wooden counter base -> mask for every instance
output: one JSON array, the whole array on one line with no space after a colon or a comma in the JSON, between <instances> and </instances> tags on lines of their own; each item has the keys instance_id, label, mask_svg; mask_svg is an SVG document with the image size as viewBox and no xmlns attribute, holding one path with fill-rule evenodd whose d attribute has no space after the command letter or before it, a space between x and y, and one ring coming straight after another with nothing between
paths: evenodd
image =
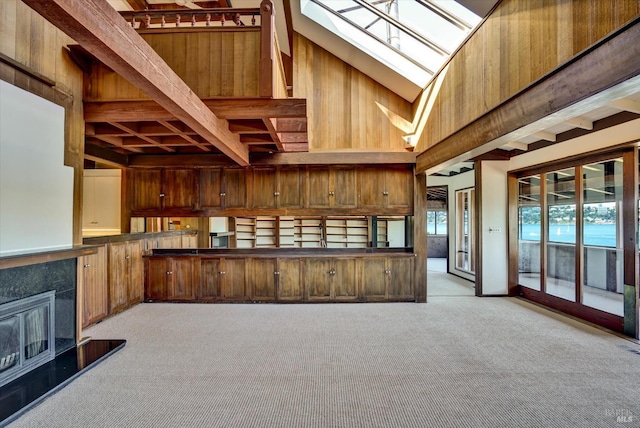
<instances>
[{"instance_id":1,"label":"wooden counter base","mask_svg":"<svg viewBox=\"0 0 640 428\"><path fill-rule=\"evenodd\" d=\"M355 250L344 250L336 251L323 249L312 251L258 251L164 250L145 257L145 301L216 302L332 302L415 301L414 284L414 266L415 254L403 251L368 252Z\"/></svg>"}]
</instances>

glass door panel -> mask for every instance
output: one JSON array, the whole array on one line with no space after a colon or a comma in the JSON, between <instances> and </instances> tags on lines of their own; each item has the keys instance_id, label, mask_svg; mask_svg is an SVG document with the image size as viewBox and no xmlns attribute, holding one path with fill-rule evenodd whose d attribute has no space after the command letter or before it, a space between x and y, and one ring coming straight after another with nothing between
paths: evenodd
<instances>
[{"instance_id":1,"label":"glass door panel","mask_svg":"<svg viewBox=\"0 0 640 428\"><path fill-rule=\"evenodd\" d=\"M622 239L622 205L623 163L621 158L583 166L583 258L583 273L582 304L620 316L624 316L623 287L623 271L624 265Z\"/></svg>"},{"instance_id":2,"label":"glass door panel","mask_svg":"<svg viewBox=\"0 0 640 428\"><path fill-rule=\"evenodd\" d=\"M547 264L546 269L546 292L551 295L575 302L576 231L575 168L568 168L546 174L547 224L547 231L548 241L546 245Z\"/></svg>"},{"instance_id":3,"label":"glass door panel","mask_svg":"<svg viewBox=\"0 0 640 428\"><path fill-rule=\"evenodd\" d=\"M456 268L470 273L475 273L474 217L474 205L475 189L456 190Z\"/></svg>"},{"instance_id":4,"label":"glass door panel","mask_svg":"<svg viewBox=\"0 0 640 428\"><path fill-rule=\"evenodd\" d=\"M520 178L518 181L519 190L518 199L518 281L520 285L539 291L541 290L540 274L541 270L541 238L542 234L541 213L540 184L540 175Z\"/></svg>"}]
</instances>

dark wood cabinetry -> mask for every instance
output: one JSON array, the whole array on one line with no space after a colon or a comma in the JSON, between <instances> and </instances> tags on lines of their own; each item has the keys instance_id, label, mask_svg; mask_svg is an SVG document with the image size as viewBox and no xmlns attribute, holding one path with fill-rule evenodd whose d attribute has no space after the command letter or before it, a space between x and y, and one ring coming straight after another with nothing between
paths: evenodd
<instances>
[{"instance_id":1,"label":"dark wood cabinetry","mask_svg":"<svg viewBox=\"0 0 640 428\"><path fill-rule=\"evenodd\" d=\"M196 271L193 264L197 261L190 257L168 257L170 258L146 259L145 292L145 300L194 300L195 296L194 289Z\"/></svg>"},{"instance_id":2,"label":"dark wood cabinetry","mask_svg":"<svg viewBox=\"0 0 640 428\"><path fill-rule=\"evenodd\" d=\"M413 205L413 181L412 170L407 167L388 167L382 168L374 166L362 166L358 172L359 207L364 208L391 209L401 210L401 212L409 211Z\"/></svg>"},{"instance_id":3,"label":"dark wood cabinetry","mask_svg":"<svg viewBox=\"0 0 640 428\"><path fill-rule=\"evenodd\" d=\"M310 301L326 301L328 300L333 301L354 300L358 298L356 283L356 260L347 258L322 258L318 259L308 259L306 262L306 274L307 296Z\"/></svg>"},{"instance_id":4,"label":"dark wood cabinetry","mask_svg":"<svg viewBox=\"0 0 640 428\"><path fill-rule=\"evenodd\" d=\"M196 172L192 169L133 169L127 171L126 178L128 185L130 197L130 206L132 211L136 212L189 211L195 208L194 180Z\"/></svg>"},{"instance_id":5,"label":"dark wood cabinetry","mask_svg":"<svg viewBox=\"0 0 640 428\"><path fill-rule=\"evenodd\" d=\"M361 214L381 215L386 214L410 215L413 208L413 167L406 165L380 165L376 166L330 165L299 166L280 165L276 166L256 166L248 168L230 167L216 167L197 169L140 169L130 170L126 173L129 210L136 216L175 216L260 215L260 210L267 211L263 214L334 215L338 209L344 214L355 209Z\"/></svg>"},{"instance_id":6,"label":"dark wood cabinetry","mask_svg":"<svg viewBox=\"0 0 640 428\"><path fill-rule=\"evenodd\" d=\"M95 254L86 255L78 259L78 286L82 288L82 327L84 328L102 319L108 315L107 273L106 268L106 247L98 247Z\"/></svg>"},{"instance_id":7,"label":"dark wood cabinetry","mask_svg":"<svg viewBox=\"0 0 640 428\"><path fill-rule=\"evenodd\" d=\"M295 208L301 208L301 189L302 187L300 169L296 166L291 167L254 167L252 170L252 199L251 208L258 209Z\"/></svg>"},{"instance_id":8,"label":"dark wood cabinetry","mask_svg":"<svg viewBox=\"0 0 640 428\"><path fill-rule=\"evenodd\" d=\"M414 259L405 257L401 258L396 257L364 258L361 265L362 271L362 282L363 286L362 290L363 298L368 301L401 300L408 300L413 298L413 279Z\"/></svg>"},{"instance_id":9,"label":"dark wood cabinetry","mask_svg":"<svg viewBox=\"0 0 640 428\"><path fill-rule=\"evenodd\" d=\"M109 273L108 277L109 289L109 312L112 313L125 309L131 305L138 303L143 299L143 246L141 241L129 241L123 242L111 243L107 245Z\"/></svg>"},{"instance_id":10,"label":"dark wood cabinetry","mask_svg":"<svg viewBox=\"0 0 640 428\"><path fill-rule=\"evenodd\" d=\"M414 255L409 253L397 253L391 256L361 254L357 256L343 254L323 255L313 255L309 254L297 256L293 253L282 257L279 250L257 255L250 250L238 253L232 250L213 257L205 249L203 254L178 256L177 250L166 256L159 254L146 257L145 299L157 301L176 301L181 300L204 301L260 301L283 302L289 301L312 302L387 301L413 301L413 265ZM187 264L189 259L193 260L193 264Z\"/></svg>"},{"instance_id":11,"label":"dark wood cabinetry","mask_svg":"<svg viewBox=\"0 0 640 428\"><path fill-rule=\"evenodd\" d=\"M307 196L307 203L309 208L355 208L357 204L356 175L356 168L348 166L309 166L307 170L307 179L308 185Z\"/></svg>"},{"instance_id":12,"label":"dark wood cabinetry","mask_svg":"<svg viewBox=\"0 0 640 428\"><path fill-rule=\"evenodd\" d=\"M199 171L198 182L198 200L197 209L202 210L212 210L240 208L246 207L246 190L247 186L246 181L246 169L240 168L206 168Z\"/></svg>"}]
</instances>

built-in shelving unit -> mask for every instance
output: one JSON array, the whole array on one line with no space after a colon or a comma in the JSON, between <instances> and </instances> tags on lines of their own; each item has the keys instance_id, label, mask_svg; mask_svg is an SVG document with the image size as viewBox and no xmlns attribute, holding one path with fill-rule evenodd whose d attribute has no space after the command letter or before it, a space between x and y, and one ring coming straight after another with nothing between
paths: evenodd
<instances>
[{"instance_id":1,"label":"built-in shelving unit","mask_svg":"<svg viewBox=\"0 0 640 428\"><path fill-rule=\"evenodd\" d=\"M366 248L369 240L369 230L367 217L329 217L325 219L326 231L326 243L328 248Z\"/></svg>"},{"instance_id":2,"label":"built-in shelving unit","mask_svg":"<svg viewBox=\"0 0 640 428\"><path fill-rule=\"evenodd\" d=\"M256 218L255 231L256 235L255 244L256 248L277 248L277 217L268 217L260 216Z\"/></svg>"},{"instance_id":3,"label":"built-in shelving unit","mask_svg":"<svg viewBox=\"0 0 640 428\"><path fill-rule=\"evenodd\" d=\"M322 220L321 216L316 218L296 218L294 223L295 229L295 242L297 247L304 248L314 248L325 247L325 241Z\"/></svg>"},{"instance_id":4,"label":"built-in shelving unit","mask_svg":"<svg viewBox=\"0 0 640 428\"><path fill-rule=\"evenodd\" d=\"M279 217L278 224L279 247L284 248L293 248L297 247L295 239L295 218L291 216L285 217L284 215L283 217Z\"/></svg>"},{"instance_id":5,"label":"built-in shelving unit","mask_svg":"<svg viewBox=\"0 0 640 428\"><path fill-rule=\"evenodd\" d=\"M372 233L377 233L377 247L383 248L389 247L388 228L388 219L383 217L377 219L377 228L373 228L371 218L366 216L337 216L319 217L273 216L259 216L255 217L234 217L232 223L235 236L231 243L231 248L367 248L372 240Z\"/></svg>"},{"instance_id":6,"label":"built-in shelving unit","mask_svg":"<svg viewBox=\"0 0 640 428\"><path fill-rule=\"evenodd\" d=\"M235 217L233 220L233 225L235 233L234 246L236 248L254 248L256 244L256 218L250 217Z\"/></svg>"}]
</instances>

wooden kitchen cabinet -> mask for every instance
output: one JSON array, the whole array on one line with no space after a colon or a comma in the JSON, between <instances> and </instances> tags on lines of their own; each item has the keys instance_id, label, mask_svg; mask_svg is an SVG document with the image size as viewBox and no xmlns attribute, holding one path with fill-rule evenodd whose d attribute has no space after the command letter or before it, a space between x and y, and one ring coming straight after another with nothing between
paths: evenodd
<instances>
[{"instance_id":1,"label":"wooden kitchen cabinet","mask_svg":"<svg viewBox=\"0 0 640 428\"><path fill-rule=\"evenodd\" d=\"M414 259L407 257L400 258L394 257L376 257L374 258L367 258L362 260L362 276L363 280L362 293L364 300L371 301L376 301L413 300L413 266Z\"/></svg>"},{"instance_id":2,"label":"wooden kitchen cabinet","mask_svg":"<svg viewBox=\"0 0 640 428\"><path fill-rule=\"evenodd\" d=\"M249 267L248 285L251 292L252 299L258 301L272 301L276 299L276 292L279 274L278 267L278 260L275 258L256 258L250 260Z\"/></svg>"},{"instance_id":3,"label":"wooden kitchen cabinet","mask_svg":"<svg viewBox=\"0 0 640 428\"><path fill-rule=\"evenodd\" d=\"M78 280L79 284L82 288L82 327L85 328L105 318L108 314L107 272L106 247L102 246L97 248L97 253L84 256L78 259Z\"/></svg>"},{"instance_id":4,"label":"wooden kitchen cabinet","mask_svg":"<svg viewBox=\"0 0 640 428\"><path fill-rule=\"evenodd\" d=\"M356 300L358 296L357 290L356 265L356 260L353 258L320 258L316 259L307 259L305 269L306 273L305 278L305 284L307 292L307 298L311 301L341 301Z\"/></svg>"},{"instance_id":5,"label":"wooden kitchen cabinet","mask_svg":"<svg viewBox=\"0 0 640 428\"><path fill-rule=\"evenodd\" d=\"M272 301L276 300L291 301L298 301L304 298L304 288L301 279L301 274L300 259L276 258L253 258L250 263L248 281L248 286L251 292L252 299L256 301Z\"/></svg>"},{"instance_id":6,"label":"wooden kitchen cabinet","mask_svg":"<svg viewBox=\"0 0 640 428\"><path fill-rule=\"evenodd\" d=\"M251 208L256 209L295 208L301 208L301 196L302 181L299 167L295 166L293 167L254 167L252 170L252 199Z\"/></svg>"},{"instance_id":7,"label":"wooden kitchen cabinet","mask_svg":"<svg viewBox=\"0 0 640 428\"><path fill-rule=\"evenodd\" d=\"M409 213L413 205L413 174L412 169L405 167L396 167L364 166L359 168L358 173L358 182L359 204L359 208L376 209L391 209L402 210L397 213Z\"/></svg>"},{"instance_id":8,"label":"wooden kitchen cabinet","mask_svg":"<svg viewBox=\"0 0 640 428\"><path fill-rule=\"evenodd\" d=\"M300 301L304 299L304 285L302 275L301 260L297 258L282 258L278 260L278 273L277 278L278 282L276 290L277 290L277 299L281 301Z\"/></svg>"},{"instance_id":9,"label":"wooden kitchen cabinet","mask_svg":"<svg viewBox=\"0 0 640 428\"><path fill-rule=\"evenodd\" d=\"M117 312L142 301L144 292L144 265L142 257L143 251L143 244L141 240L136 241L118 242L108 244L108 257L109 273L108 277L109 289L109 314Z\"/></svg>"},{"instance_id":10,"label":"wooden kitchen cabinet","mask_svg":"<svg viewBox=\"0 0 640 428\"><path fill-rule=\"evenodd\" d=\"M199 171L198 202L198 209L205 210L209 210L231 208L242 208L246 207L246 170L238 168L206 168Z\"/></svg>"},{"instance_id":11,"label":"wooden kitchen cabinet","mask_svg":"<svg viewBox=\"0 0 640 428\"><path fill-rule=\"evenodd\" d=\"M171 211L187 211L195 209L195 169L131 169L126 172L128 187L130 194L130 206L132 211L155 213Z\"/></svg>"},{"instance_id":12,"label":"wooden kitchen cabinet","mask_svg":"<svg viewBox=\"0 0 640 428\"><path fill-rule=\"evenodd\" d=\"M179 300L185 300L190 301L195 299L194 286L196 273L195 264L197 260L191 257L164 257L162 258L147 258L145 261L146 265L145 284L145 300L168 300L172 301Z\"/></svg>"},{"instance_id":13,"label":"wooden kitchen cabinet","mask_svg":"<svg viewBox=\"0 0 640 428\"><path fill-rule=\"evenodd\" d=\"M353 208L357 206L356 173L356 168L348 166L309 166L307 170L307 180L308 186L307 193L307 204L309 208Z\"/></svg>"},{"instance_id":14,"label":"wooden kitchen cabinet","mask_svg":"<svg viewBox=\"0 0 640 428\"><path fill-rule=\"evenodd\" d=\"M246 282L246 274L245 270L247 261L243 258L202 258L200 265L200 286L196 299L205 301L220 300L249 300L250 296Z\"/></svg>"},{"instance_id":15,"label":"wooden kitchen cabinet","mask_svg":"<svg viewBox=\"0 0 640 428\"><path fill-rule=\"evenodd\" d=\"M126 171L126 180L130 195L130 205L132 211L158 211L162 209L161 190L161 181L162 175L160 169L136 169Z\"/></svg>"}]
</instances>

